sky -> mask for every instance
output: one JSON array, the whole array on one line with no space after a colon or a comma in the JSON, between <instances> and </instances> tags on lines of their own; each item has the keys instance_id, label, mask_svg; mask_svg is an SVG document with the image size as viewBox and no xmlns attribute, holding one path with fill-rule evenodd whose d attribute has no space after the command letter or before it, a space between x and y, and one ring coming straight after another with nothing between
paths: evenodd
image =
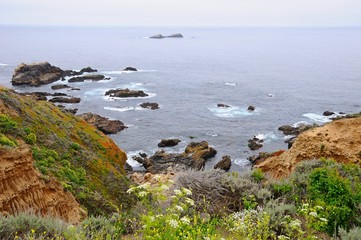
<instances>
[{"instance_id":1,"label":"sky","mask_svg":"<svg viewBox=\"0 0 361 240\"><path fill-rule=\"evenodd\" d=\"M100 26L230 26L253 27L329 27L352 26L361 26L361 0L54 0L0 0L0 24L7 25L47 25Z\"/></svg>"}]
</instances>

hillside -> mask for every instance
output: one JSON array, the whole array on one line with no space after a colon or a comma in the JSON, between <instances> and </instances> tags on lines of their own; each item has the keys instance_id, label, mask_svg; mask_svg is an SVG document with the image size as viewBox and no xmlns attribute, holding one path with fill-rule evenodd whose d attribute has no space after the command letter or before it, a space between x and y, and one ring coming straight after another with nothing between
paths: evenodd
<instances>
[{"instance_id":1,"label":"hillside","mask_svg":"<svg viewBox=\"0 0 361 240\"><path fill-rule=\"evenodd\" d=\"M44 101L37 101L29 97L20 96L12 90L0 87L0 182L1 186L0 197L0 212L12 214L16 212L29 209L60 216L65 220L78 219L84 210L79 209L77 201L90 215L99 214L108 214L120 208L126 208L130 202L125 192L128 187L128 181L124 176L124 164L127 158L125 153L108 137L81 119L63 111L51 103ZM77 212L75 217L70 216L73 210ZM40 203L36 198L41 199Z\"/></svg>"},{"instance_id":2,"label":"hillside","mask_svg":"<svg viewBox=\"0 0 361 240\"><path fill-rule=\"evenodd\" d=\"M261 169L275 178L282 178L288 176L294 169L297 163L304 160L318 159L323 157L332 159L342 163L361 163L361 120L360 116L355 118L348 118L336 120L321 127L309 129L298 136L295 142L290 149L277 156L270 157L255 166Z\"/></svg>"}]
</instances>

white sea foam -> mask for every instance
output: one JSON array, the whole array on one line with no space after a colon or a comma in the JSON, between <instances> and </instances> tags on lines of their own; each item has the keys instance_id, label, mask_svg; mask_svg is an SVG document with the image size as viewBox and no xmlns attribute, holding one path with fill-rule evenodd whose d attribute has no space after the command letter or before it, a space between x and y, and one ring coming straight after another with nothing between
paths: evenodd
<instances>
[{"instance_id":1,"label":"white sea foam","mask_svg":"<svg viewBox=\"0 0 361 240\"><path fill-rule=\"evenodd\" d=\"M7 66L10 64L0 63L0 67Z\"/></svg>"},{"instance_id":2,"label":"white sea foam","mask_svg":"<svg viewBox=\"0 0 361 240\"><path fill-rule=\"evenodd\" d=\"M300 121L295 123L291 126L294 127L298 127L302 125L309 125L310 123L306 121Z\"/></svg>"},{"instance_id":3,"label":"white sea foam","mask_svg":"<svg viewBox=\"0 0 361 240\"><path fill-rule=\"evenodd\" d=\"M207 136L216 137L219 135L216 133L206 133Z\"/></svg>"},{"instance_id":4,"label":"white sea foam","mask_svg":"<svg viewBox=\"0 0 361 240\"><path fill-rule=\"evenodd\" d=\"M230 86L236 86L238 84L236 83L227 83L226 81L225 85Z\"/></svg>"},{"instance_id":5,"label":"white sea foam","mask_svg":"<svg viewBox=\"0 0 361 240\"><path fill-rule=\"evenodd\" d=\"M320 115L313 113L305 113L307 114L303 114L302 116L310 119L315 122L325 123L330 122L331 122L330 118L326 116Z\"/></svg>"},{"instance_id":6,"label":"white sea foam","mask_svg":"<svg viewBox=\"0 0 361 240\"><path fill-rule=\"evenodd\" d=\"M129 97L123 98L117 97L103 96L103 99L107 101L113 101L117 100L124 101L138 99L146 99L151 98L156 96L156 94L154 93L146 93L149 95L145 97Z\"/></svg>"},{"instance_id":7,"label":"white sea foam","mask_svg":"<svg viewBox=\"0 0 361 240\"><path fill-rule=\"evenodd\" d=\"M142 167L142 164L141 164L133 159L132 157L138 155L139 152L142 152L140 151L131 151L127 153L127 158L128 156L127 163L133 167Z\"/></svg>"},{"instance_id":8,"label":"white sea foam","mask_svg":"<svg viewBox=\"0 0 361 240\"><path fill-rule=\"evenodd\" d=\"M133 111L140 110L144 110L143 108L139 107L121 107L123 108L117 107L113 107L108 106L104 107L105 110L116 111L120 112Z\"/></svg>"},{"instance_id":9,"label":"white sea foam","mask_svg":"<svg viewBox=\"0 0 361 240\"><path fill-rule=\"evenodd\" d=\"M242 159L237 158L239 159L235 159L234 162L236 164L242 167L246 167L246 166L250 165L250 161L246 159L240 158Z\"/></svg>"},{"instance_id":10,"label":"white sea foam","mask_svg":"<svg viewBox=\"0 0 361 240\"><path fill-rule=\"evenodd\" d=\"M221 108L219 107L214 107L208 108L215 116L225 118L232 118L246 116L257 115L259 114L259 110L257 109L254 111L250 111L246 109L248 108L241 108L236 106L232 106L230 107Z\"/></svg>"},{"instance_id":11,"label":"white sea foam","mask_svg":"<svg viewBox=\"0 0 361 240\"><path fill-rule=\"evenodd\" d=\"M265 142L270 142L272 140L276 140L280 138L273 132L269 132L264 134L261 133L256 135L255 137L259 139L264 141Z\"/></svg>"}]
</instances>

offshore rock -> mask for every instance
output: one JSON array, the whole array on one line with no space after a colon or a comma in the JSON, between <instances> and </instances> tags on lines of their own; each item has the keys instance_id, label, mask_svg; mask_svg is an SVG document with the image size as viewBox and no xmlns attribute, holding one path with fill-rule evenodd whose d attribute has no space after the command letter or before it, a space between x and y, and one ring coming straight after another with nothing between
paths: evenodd
<instances>
[{"instance_id":1,"label":"offshore rock","mask_svg":"<svg viewBox=\"0 0 361 240\"><path fill-rule=\"evenodd\" d=\"M106 76L102 75L86 75L84 76L74 77L69 79L68 81L69 83L74 82L83 82L87 80L96 81L104 80L108 80L109 79L104 77Z\"/></svg>"},{"instance_id":2,"label":"offshore rock","mask_svg":"<svg viewBox=\"0 0 361 240\"><path fill-rule=\"evenodd\" d=\"M229 108L230 106L226 104L219 103L218 105L217 103L217 107L222 108Z\"/></svg>"},{"instance_id":3,"label":"offshore rock","mask_svg":"<svg viewBox=\"0 0 361 240\"><path fill-rule=\"evenodd\" d=\"M182 141L178 139L162 139L160 143L158 143L158 147L172 147L178 145L179 141L180 142Z\"/></svg>"},{"instance_id":4,"label":"offshore rock","mask_svg":"<svg viewBox=\"0 0 361 240\"><path fill-rule=\"evenodd\" d=\"M336 114L333 112L329 111L325 111L323 114L323 116L330 116Z\"/></svg>"},{"instance_id":5,"label":"offshore rock","mask_svg":"<svg viewBox=\"0 0 361 240\"><path fill-rule=\"evenodd\" d=\"M153 110L159 109L159 107L158 103L156 103L146 102L139 105L143 108L147 108Z\"/></svg>"},{"instance_id":6,"label":"offshore rock","mask_svg":"<svg viewBox=\"0 0 361 240\"><path fill-rule=\"evenodd\" d=\"M68 98L64 97L55 97L51 99L50 98L49 102L58 103L78 103L82 100L80 98L72 97Z\"/></svg>"},{"instance_id":7,"label":"offshore rock","mask_svg":"<svg viewBox=\"0 0 361 240\"><path fill-rule=\"evenodd\" d=\"M90 68L92 67L84 67L86 68L82 68L80 71L80 73L84 73L87 72L88 73L97 72L97 70L95 69Z\"/></svg>"},{"instance_id":8,"label":"offshore rock","mask_svg":"<svg viewBox=\"0 0 361 240\"><path fill-rule=\"evenodd\" d=\"M57 90L67 88L73 88L71 86L64 84L59 84L51 86L52 91L53 90Z\"/></svg>"},{"instance_id":9,"label":"offshore rock","mask_svg":"<svg viewBox=\"0 0 361 240\"><path fill-rule=\"evenodd\" d=\"M229 171L231 166L231 160L230 156L226 155L221 158L223 159L219 161L214 167L214 169L220 169L225 171Z\"/></svg>"},{"instance_id":10,"label":"offshore rock","mask_svg":"<svg viewBox=\"0 0 361 240\"><path fill-rule=\"evenodd\" d=\"M158 35L155 35L148 38L157 39L162 39L166 37L161 34L156 34Z\"/></svg>"},{"instance_id":11,"label":"offshore rock","mask_svg":"<svg viewBox=\"0 0 361 240\"><path fill-rule=\"evenodd\" d=\"M130 90L127 88L125 89L120 89L110 90L105 93L105 95L109 95L111 97L118 97L122 98L135 97L143 97L150 96L143 91L141 90Z\"/></svg>"},{"instance_id":12,"label":"offshore rock","mask_svg":"<svg viewBox=\"0 0 361 240\"><path fill-rule=\"evenodd\" d=\"M258 137L253 137L253 138L248 140L248 146L250 149L251 150L257 150L263 147L263 140L256 138Z\"/></svg>"},{"instance_id":13,"label":"offshore rock","mask_svg":"<svg viewBox=\"0 0 361 240\"><path fill-rule=\"evenodd\" d=\"M169 38L183 38L183 35L179 33L175 33L177 34L172 34L165 37Z\"/></svg>"},{"instance_id":14,"label":"offshore rock","mask_svg":"<svg viewBox=\"0 0 361 240\"><path fill-rule=\"evenodd\" d=\"M124 124L124 123L119 120L109 120L108 118L100 116L100 115L88 112L83 114L79 115L81 117L88 123L94 126L99 130L105 134L115 134L127 128Z\"/></svg>"},{"instance_id":15,"label":"offshore rock","mask_svg":"<svg viewBox=\"0 0 361 240\"><path fill-rule=\"evenodd\" d=\"M255 109L255 107L251 105L252 106L250 106L246 109L249 111L254 111Z\"/></svg>"},{"instance_id":16,"label":"offshore rock","mask_svg":"<svg viewBox=\"0 0 361 240\"><path fill-rule=\"evenodd\" d=\"M126 67L126 68L122 70L124 71L138 71L136 68L132 67Z\"/></svg>"}]
</instances>

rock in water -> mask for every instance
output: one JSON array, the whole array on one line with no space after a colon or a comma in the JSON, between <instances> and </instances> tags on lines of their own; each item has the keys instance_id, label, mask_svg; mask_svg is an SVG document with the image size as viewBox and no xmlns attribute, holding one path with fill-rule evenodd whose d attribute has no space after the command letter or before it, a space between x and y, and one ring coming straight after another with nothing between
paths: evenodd
<instances>
[{"instance_id":1,"label":"rock in water","mask_svg":"<svg viewBox=\"0 0 361 240\"><path fill-rule=\"evenodd\" d=\"M118 97L122 98L133 97L143 97L150 96L147 94L143 92L145 91L139 90L130 90L127 88L125 89L120 89L110 90L105 93L105 95L109 95L111 97Z\"/></svg>"},{"instance_id":2,"label":"rock in water","mask_svg":"<svg viewBox=\"0 0 361 240\"><path fill-rule=\"evenodd\" d=\"M336 113L329 111L325 111L323 114L323 116L330 116Z\"/></svg>"},{"instance_id":3,"label":"rock in water","mask_svg":"<svg viewBox=\"0 0 361 240\"><path fill-rule=\"evenodd\" d=\"M155 35L148 38L157 39L162 39L166 37L161 34L156 34L158 35Z\"/></svg>"},{"instance_id":4,"label":"rock in water","mask_svg":"<svg viewBox=\"0 0 361 240\"><path fill-rule=\"evenodd\" d=\"M22 63L16 68L11 81L12 85L23 85L38 86L48 84L59 80L64 76L64 71L57 67L53 66L47 62L41 62L43 63L38 63L26 64Z\"/></svg>"},{"instance_id":5,"label":"rock in water","mask_svg":"<svg viewBox=\"0 0 361 240\"><path fill-rule=\"evenodd\" d=\"M258 139L257 137L253 137L253 138L248 140L248 146L250 149L251 150L257 150L263 147L263 143L262 145L263 140Z\"/></svg>"},{"instance_id":6,"label":"rock in water","mask_svg":"<svg viewBox=\"0 0 361 240\"><path fill-rule=\"evenodd\" d=\"M65 84L59 84L51 86L52 91L53 90L57 90L67 88L72 88L72 87Z\"/></svg>"},{"instance_id":7,"label":"rock in water","mask_svg":"<svg viewBox=\"0 0 361 240\"><path fill-rule=\"evenodd\" d=\"M178 145L179 141L180 142L182 141L178 139L162 139L160 143L159 142L158 147L172 147Z\"/></svg>"},{"instance_id":8,"label":"rock in water","mask_svg":"<svg viewBox=\"0 0 361 240\"><path fill-rule=\"evenodd\" d=\"M82 68L80 71L80 73L85 73L85 72L89 73L93 72L97 72L97 70L95 69L90 68L92 67L84 67L86 68Z\"/></svg>"},{"instance_id":9,"label":"rock in water","mask_svg":"<svg viewBox=\"0 0 361 240\"><path fill-rule=\"evenodd\" d=\"M146 102L139 105L143 108L147 108L152 110L159 109L159 107L158 103L156 103Z\"/></svg>"},{"instance_id":10,"label":"rock in water","mask_svg":"<svg viewBox=\"0 0 361 240\"><path fill-rule=\"evenodd\" d=\"M223 108L228 108L231 106L224 104L220 103L216 105L218 106L216 107Z\"/></svg>"},{"instance_id":11,"label":"rock in water","mask_svg":"<svg viewBox=\"0 0 361 240\"><path fill-rule=\"evenodd\" d=\"M246 109L249 111L254 111L255 109L255 107L251 105L252 106L250 106Z\"/></svg>"},{"instance_id":12,"label":"rock in water","mask_svg":"<svg viewBox=\"0 0 361 240\"><path fill-rule=\"evenodd\" d=\"M126 68L122 70L124 71L138 71L136 68L132 67L126 67Z\"/></svg>"},{"instance_id":13,"label":"rock in water","mask_svg":"<svg viewBox=\"0 0 361 240\"><path fill-rule=\"evenodd\" d=\"M221 158L223 159L219 161L214 167L214 169L220 169L225 171L229 171L229 170L231 166L231 160L230 156L226 155Z\"/></svg>"},{"instance_id":14,"label":"rock in water","mask_svg":"<svg viewBox=\"0 0 361 240\"><path fill-rule=\"evenodd\" d=\"M69 98L63 97L55 97L51 99L50 98L49 102L58 103L78 103L82 100L79 98L73 97Z\"/></svg>"},{"instance_id":15,"label":"rock in water","mask_svg":"<svg viewBox=\"0 0 361 240\"><path fill-rule=\"evenodd\" d=\"M105 76L103 75L86 75L84 76L74 77L69 79L68 81L69 83L72 82L84 82L85 80L98 81L102 80L106 80Z\"/></svg>"},{"instance_id":16,"label":"rock in water","mask_svg":"<svg viewBox=\"0 0 361 240\"><path fill-rule=\"evenodd\" d=\"M183 35L179 33L175 33L177 34L172 34L167 36L167 38L183 38Z\"/></svg>"},{"instance_id":17,"label":"rock in water","mask_svg":"<svg viewBox=\"0 0 361 240\"><path fill-rule=\"evenodd\" d=\"M99 130L105 134L115 134L127 128L124 124L124 123L118 120L110 120L97 114L94 114L89 112L79 115L81 117L88 123L94 126Z\"/></svg>"}]
</instances>

